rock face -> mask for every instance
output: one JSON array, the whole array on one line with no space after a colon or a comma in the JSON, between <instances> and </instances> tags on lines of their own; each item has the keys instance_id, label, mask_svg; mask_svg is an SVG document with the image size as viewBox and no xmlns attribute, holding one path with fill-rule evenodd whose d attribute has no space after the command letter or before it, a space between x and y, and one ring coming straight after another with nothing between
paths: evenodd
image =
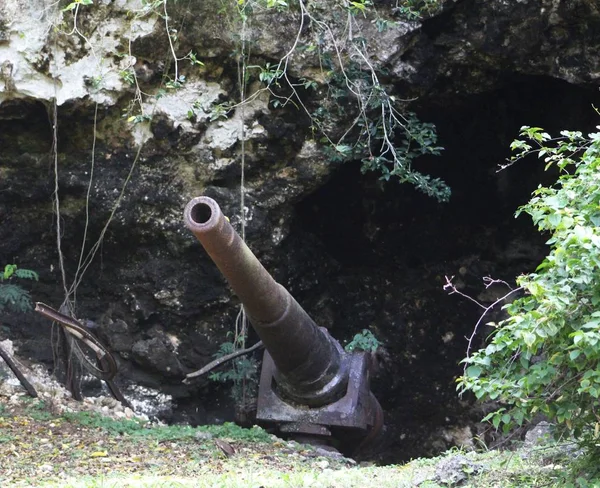
<instances>
[{"instance_id":1,"label":"rock face","mask_svg":"<svg viewBox=\"0 0 600 488\"><path fill-rule=\"evenodd\" d=\"M518 0L511 2L500 0L458 0L440 14L424 23L412 48L402 55L404 62L411 66L412 70L402 70L402 63L397 63L393 72L410 74L408 83L420 87L421 93L428 94L434 91L443 96L466 93L480 93L505 82L511 75L548 76L579 85L597 85L600 78L600 59L596 53L599 41L597 34L600 24L600 6L592 0L564 2L553 0Z\"/></svg>"},{"instance_id":2,"label":"rock face","mask_svg":"<svg viewBox=\"0 0 600 488\"><path fill-rule=\"evenodd\" d=\"M584 129L595 124L590 104L599 97L594 89L600 77L600 8L595 0L514 0L447 0L419 21L406 19L396 2L381 1L365 16L338 11L337 2L294 2L290 10L267 9L258 2L248 2L255 11L241 12L235 2L212 1L154 4L125 0L74 3L61 10L51 1L24 2L6 0L0 8L0 264L13 262L39 272L40 282L29 286L34 299L58 306L67 297L75 303L77 316L94 321L101 336L119 358L122 379L159 389L201 412L193 421L206 421L205 405L220 394L206 381L183 386L183 376L209 362L234 325L238 309L222 278L180 221L187 200L202 193L215 198L240 232L242 212L249 246L321 325L331 328L334 336L346 340L367 327L382 341L376 385L394 436L393 459L430 453L458 442L452 432L464 432L475 418L465 418L465 404L456 401L453 382L478 310L443 294L444 275L456 275L465 291L478 295L480 278L488 274L508 280L535 267L544 250L526 223L512 224L512 213L543 177L536 166L497 175L495 169L521 124ZM365 53L391 96L409 101L403 107L437 123L445 156L420 162L421 171L445 178L455 193L445 207L393 181L384 185L374 173L361 177L357 164L335 165L309 115L326 106L335 114L321 125L333 136L344 132L352 122L354 112L332 109L352 105L352 96L333 98L325 82L322 52L336 52L331 40L348 34L346 20L351 19L354 39L367 38ZM17 342L19 354L52 364L50 325L36 315L3 315L0 334ZM264 86L281 59L299 98L285 104L292 92L283 77L270 93ZM245 55L248 68L244 103L240 105L239 64ZM242 162L244 199L241 205Z\"/></svg>"}]
</instances>

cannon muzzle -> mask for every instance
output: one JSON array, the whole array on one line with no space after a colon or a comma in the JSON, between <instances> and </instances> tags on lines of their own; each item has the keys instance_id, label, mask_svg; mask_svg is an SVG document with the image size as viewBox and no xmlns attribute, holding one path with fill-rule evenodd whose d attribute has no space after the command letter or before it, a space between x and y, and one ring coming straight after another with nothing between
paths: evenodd
<instances>
[{"instance_id":1,"label":"cannon muzzle","mask_svg":"<svg viewBox=\"0 0 600 488\"><path fill-rule=\"evenodd\" d=\"M381 424L382 414L379 405L369 389L368 357L361 353L350 355L344 352L339 344L324 328L318 327L286 289L274 280L235 231L214 200L203 196L192 199L184 210L184 222L200 242L241 301L250 322L265 345L266 352L261 379L257 417L274 421L286 421L302 431L307 422L314 426L325 425L356 428L368 431L376 424ZM308 406L313 410L309 420L298 406ZM304 432L316 430L311 428Z\"/></svg>"}]
</instances>

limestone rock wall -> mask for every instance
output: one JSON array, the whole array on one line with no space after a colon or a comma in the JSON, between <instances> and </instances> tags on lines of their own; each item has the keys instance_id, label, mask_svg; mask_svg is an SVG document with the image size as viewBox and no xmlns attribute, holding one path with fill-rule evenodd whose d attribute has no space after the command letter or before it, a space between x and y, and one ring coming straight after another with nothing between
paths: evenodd
<instances>
[{"instance_id":1,"label":"limestone rock wall","mask_svg":"<svg viewBox=\"0 0 600 488\"><path fill-rule=\"evenodd\" d=\"M209 361L229 330L236 313L225 284L181 223L183 206L191 197L204 193L215 197L239 229L240 216L241 138L245 137L246 209L248 235L258 253L270 252L287 236L291 204L318 186L332 171L305 130L307 124L289 111L270 112L268 95L255 80L248 85L248 103L219 118L211 112L219 101L239 99L235 66L229 58L235 45L228 19L217 13L219 2L194 2L193 12L163 11L173 5L153 5L132 1L102 1L91 5L42 2L23 4L11 1L3 3L0 46L3 82L0 87L1 169L2 260L38 270L42 278L33 298L59 306L64 297L59 255L66 265L67 289L76 281L77 313L98 323L105 339L120 354L126 376L158 386L165 374L179 391L190 389L177 384L184 374ZM2 320L9 333L25 339L25 353L48 360L52 355L48 345L49 325L32 315L24 319L9 316ZM209 67L201 68L184 59L191 44ZM59 198L61 243L59 252L56 239L55 175ZM99 237L104 239L88 269L85 259ZM190 24L190 28L181 28L181 39L168 25ZM212 35L228 38L217 49ZM181 79L180 88L166 86Z\"/></svg>"}]
</instances>

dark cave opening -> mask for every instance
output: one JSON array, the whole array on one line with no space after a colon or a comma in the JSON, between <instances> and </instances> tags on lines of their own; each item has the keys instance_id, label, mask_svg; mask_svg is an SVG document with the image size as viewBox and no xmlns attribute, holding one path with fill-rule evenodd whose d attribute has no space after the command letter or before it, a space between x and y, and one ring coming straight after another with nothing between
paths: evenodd
<instances>
[{"instance_id":1,"label":"dark cave opening","mask_svg":"<svg viewBox=\"0 0 600 488\"><path fill-rule=\"evenodd\" d=\"M534 77L520 77L493 92L460 98L450 103L436 103L418 109L421 119L436 123L441 144L445 149L440 157L423 158L415 164L422 173L442 178L452 189L451 200L445 205L421 194L408 185L381 181L375 173L360 175L359 163L345 164L329 182L298 205L297 214L299 227L318 236L331 256L343 263L375 258L381 254L405 253L402 248L417 248L419 256L406 256L406 262L451 259L473 249L470 237L455 239L465 225L472 234L476 228L489 228L495 231L494 247L509 240L511 235L530 225L526 219L513 220L514 213L519 206L525 203L538 184L549 184L557 178L553 171L544 172L543 164L537 164L537 158L530 158L500 172L499 167L510 155L509 144L518 136L519 128L524 125L543 127L553 135L563 129L592 130L599 120L592 106L600 100L597 90L580 88L558 80ZM438 246L439 236L444 236L446 246ZM397 254L392 254L394 260L399 259Z\"/></svg>"},{"instance_id":2,"label":"dark cave opening","mask_svg":"<svg viewBox=\"0 0 600 488\"><path fill-rule=\"evenodd\" d=\"M486 436L485 427L478 423L485 408L455 394L455 380L461 373L460 360L465 357L467 338L480 315L477 306L444 291L445 276L456 276L455 281L462 291L488 305L503 293L501 289L485 294L482 279L485 275L513 283L517 275L532 271L545 255L544 236L537 233L527 215L514 219L515 209L527 202L532 191L540 184L552 184L557 174L543 171L543 162L532 156L499 173L498 168L510 155L509 145L523 125L544 127L552 135L563 129L593 130L599 119L592 106L600 103L598 92L549 78L515 76L493 92L457 98L451 102L421 102L417 111L422 120L435 122L444 151L441 157L425 159L417 164L419 170L445 180L453 190L450 202L441 204L405 185L381 182L375 174L361 175L358 163L344 165L325 185L297 205L294 233L306 234L316 241L327 262L319 291L307 293L307 309L317 320L324 315L336 338L347 341L360 329L370 329L380 341L379 368L372 386L385 411L391 439L381 462L395 462L436 454L475 435ZM326 295L333 306L322 305ZM493 314L485 322L499 317Z\"/></svg>"}]
</instances>

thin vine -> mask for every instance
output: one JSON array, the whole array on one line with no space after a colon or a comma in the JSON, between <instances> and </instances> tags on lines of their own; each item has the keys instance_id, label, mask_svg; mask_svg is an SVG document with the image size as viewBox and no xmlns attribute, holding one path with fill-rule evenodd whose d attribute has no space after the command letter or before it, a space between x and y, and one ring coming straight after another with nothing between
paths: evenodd
<instances>
[{"instance_id":1,"label":"thin vine","mask_svg":"<svg viewBox=\"0 0 600 488\"><path fill-rule=\"evenodd\" d=\"M96 101L94 109L90 168L85 201L85 222L77 266L70 284L67 275L65 265L65 257L62 248L62 238L64 231L61 214L59 179L59 166L58 141L59 137L58 116L58 85L55 83L51 117L53 142L51 152L53 164L54 180L53 205L56 221L56 243L62 284L64 292L64 297L60 310L75 318L77 289L83 281L86 273L93 262L103 243L106 233L114 218L126 194L127 187L131 181L144 147L144 142L138 145L136 153L116 199L98 237L88 250L86 249L89 234L90 218L90 199L94 181L94 174L96 155L99 104ZM93 5L91 0L77 0L58 11L58 4L55 4L54 19L59 19L61 14L73 13L72 28L66 35L76 35L84 40L97 64L99 70L103 60L97 57L97 52L89 37L82 32L78 24L78 17L83 6ZM144 94L140 88L135 71L132 64L126 71L131 74L132 80L135 86L134 103L140 107L144 121L150 120L156 109L156 104L159 97L153 97L152 115L146 116L143 111ZM58 49L56 33L61 33L57 23L53 43L54 56L52 58L55 72L58 71L56 63ZM53 326L52 337L53 351L55 363L57 362L56 349L56 330ZM173 59L177 71L177 64L179 60L175 55L174 47L170 33L168 33ZM128 55L131 60L135 59L131 50L131 36L130 34ZM166 12L166 0L162 0L165 11L165 25L168 26L168 16ZM93 85L98 88L102 79L95 79ZM167 60L166 66L168 70L169 64Z\"/></svg>"},{"instance_id":2,"label":"thin vine","mask_svg":"<svg viewBox=\"0 0 600 488\"><path fill-rule=\"evenodd\" d=\"M425 155L439 155L443 149L438 143L434 124L421 122L414 113L404 111L407 100L400 99L380 80L381 69L376 67L369 54L369 46L363 35L363 22L371 15L381 31L393 27L394 23L381 18L370 1L341 1L335 13L323 14L315 4L308 5L304 0L296 0L292 3L260 0L235 0L240 22L249 23L258 12L284 11L297 19L296 32L291 45L277 62L246 66L265 85L248 97L243 103L218 105L215 109L220 117L257 98L265 91L270 92L272 107L277 108L291 104L306 114L321 145L332 162L360 160L362 172L376 171L386 181L394 178L403 183L412 184L420 191L441 201L448 201L451 189L441 180L421 173L413 168L414 160ZM295 55L316 53L321 68L320 79L294 79L289 71ZM326 88L326 95L315 109L310 108L301 91L318 90L321 86ZM334 19L337 13L345 13L346 22L341 30ZM352 120L339 134L339 120ZM227 5L224 1L223 12Z\"/></svg>"}]
</instances>

